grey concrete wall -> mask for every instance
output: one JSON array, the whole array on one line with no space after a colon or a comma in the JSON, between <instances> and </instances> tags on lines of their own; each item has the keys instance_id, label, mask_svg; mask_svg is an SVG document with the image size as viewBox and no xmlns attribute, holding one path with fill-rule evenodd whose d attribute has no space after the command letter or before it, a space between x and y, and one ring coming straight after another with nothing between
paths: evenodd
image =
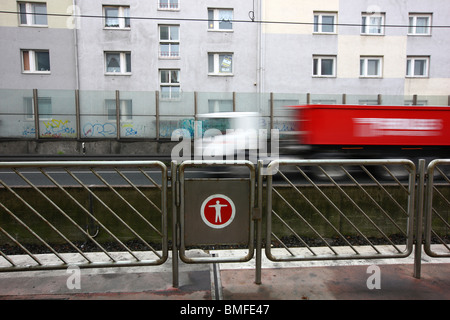
<instances>
[{"instance_id":1,"label":"grey concrete wall","mask_svg":"<svg viewBox=\"0 0 450 320\"><path fill-rule=\"evenodd\" d=\"M36 88L45 89L76 89L75 59L74 40L74 32L70 29L44 28L32 27L0 27L0 46L2 49L0 63L1 76L0 77L0 88L7 89L32 89ZM21 49L42 49L49 50L50 58L50 66L51 70L49 74L35 74L22 72L22 66Z\"/></svg>"},{"instance_id":2,"label":"grey concrete wall","mask_svg":"<svg viewBox=\"0 0 450 320\"><path fill-rule=\"evenodd\" d=\"M0 141L0 156L78 156L115 156L113 155L125 156L142 155L167 157L171 155L172 148L178 143L167 140L157 141L118 141L113 139L105 140L84 141L85 153L83 153L83 142L71 140L41 140L37 141L29 140L18 140Z\"/></svg>"}]
</instances>

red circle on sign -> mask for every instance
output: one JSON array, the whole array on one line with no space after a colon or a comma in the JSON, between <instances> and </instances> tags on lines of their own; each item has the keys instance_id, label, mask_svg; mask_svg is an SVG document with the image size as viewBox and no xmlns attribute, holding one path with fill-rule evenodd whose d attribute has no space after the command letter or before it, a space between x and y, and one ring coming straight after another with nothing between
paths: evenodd
<instances>
[{"instance_id":1,"label":"red circle on sign","mask_svg":"<svg viewBox=\"0 0 450 320\"><path fill-rule=\"evenodd\" d=\"M224 195L220 194L215 194L205 199L201 207L201 215L202 219L209 227L217 229L223 228L229 225L233 221L235 214L235 207L233 201L228 197Z\"/></svg>"}]
</instances>

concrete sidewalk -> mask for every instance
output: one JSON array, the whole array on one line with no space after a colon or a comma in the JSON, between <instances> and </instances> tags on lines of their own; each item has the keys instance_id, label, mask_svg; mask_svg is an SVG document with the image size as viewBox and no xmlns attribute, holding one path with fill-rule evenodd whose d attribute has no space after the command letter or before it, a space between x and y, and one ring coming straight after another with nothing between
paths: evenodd
<instances>
[{"instance_id":1,"label":"concrete sidewalk","mask_svg":"<svg viewBox=\"0 0 450 320\"><path fill-rule=\"evenodd\" d=\"M412 258L368 261L328 261L320 262L274 263L263 259L262 284L258 285L254 283L255 277L254 260L247 263L213 264L200 264L190 265L180 262L179 288L172 287L172 272L170 258L163 266L121 268L81 269L80 288L69 289L67 282L72 274L65 270L0 273L0 300L33 300L37 299L60 300L194 300L198 301L217 300L382 300L402 299L413 300L450 300L450 261L446 259L432 259L424 256L422 266L421 279L414 278ZM369 289L367 283L375 283L369 279L374 273L367 269L371 264L379 267L379 289ZM221 255L235 254L229 251L216 251Z\"/></svg>"}]
</instances>

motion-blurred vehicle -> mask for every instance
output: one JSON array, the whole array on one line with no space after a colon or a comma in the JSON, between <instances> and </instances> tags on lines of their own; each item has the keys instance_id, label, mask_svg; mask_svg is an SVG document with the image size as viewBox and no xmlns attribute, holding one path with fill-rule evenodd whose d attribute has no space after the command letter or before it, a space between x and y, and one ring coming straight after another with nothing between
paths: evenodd
<instances>
[{"instance_id":1,"label":"motion-blurred vehicle","mask_svg":"<svg viewBox=\"0 0 450 320\"><path fill-rule=\"evenodd\" d=\"M309 158L337 157L354 158L406 158L410 159L429 158L450 158L450 107L416 106L383 106L353 105L304 105L288 107L295 113L297 133L295 143L290 142L290 147L294 149L298 146L298 152Z\"/></svg>"},{"instance_id":2,"label":"motion-blurred vehicle","mask_svg":"<svg viewBox=\"0 0 450 320\"><path fill-rule=\"evenodd\" d=\"M256 112L219 112L215 113L201 114L197 116L197 130L202 132L196 132L197 139L194 143L194 155L203 155L203 159L218 160L231 160L248 158L249 154L257 152L258 148L258 139L260 120L260 115Z\"/></svg>"}]
</instances>

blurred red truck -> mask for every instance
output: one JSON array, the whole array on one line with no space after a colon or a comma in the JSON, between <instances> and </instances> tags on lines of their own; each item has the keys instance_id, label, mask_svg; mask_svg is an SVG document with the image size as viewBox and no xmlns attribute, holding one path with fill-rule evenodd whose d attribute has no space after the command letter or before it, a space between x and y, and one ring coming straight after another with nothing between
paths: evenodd
<instances>
[{"instance_id":1,"label":"blurred red truck","mask_svg":"<svg viewBox=\"0 0 450 320\"><path fill-rule=\"evenodd\" d=\"M355 157L366 157L371 155L379 157L385 155L391 157L435 157L445 158L450 157L450 107L424 106L373 106L351 105L305 105L292 107L295 113L298 138L297 143L304 148L306 145L310 155L337 153Z\"/></svg>"}]
</instances>

